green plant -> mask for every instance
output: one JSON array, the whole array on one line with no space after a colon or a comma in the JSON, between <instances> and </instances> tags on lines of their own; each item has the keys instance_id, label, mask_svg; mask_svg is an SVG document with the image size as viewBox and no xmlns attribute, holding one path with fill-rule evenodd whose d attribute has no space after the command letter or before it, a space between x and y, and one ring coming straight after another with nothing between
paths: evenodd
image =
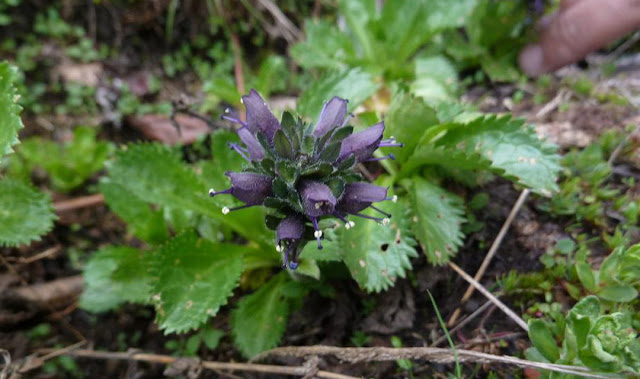
<instances>
[{"instance_id":1,"label":"green plant","mask_svg":"<svg viewBox=\"0 0 640 379\"><path fill-rule=\"evenodd\" d=\"M457 73L448 60L436 51L419 51L422 47L442 31L462 26L463 20L472 10L475 1L467 0L453 3L439 0L429 0L410 2L385 2L383 8L378 10L373 0L344 0L339 2L339 14L345 19L348 30L343 33L333 26L334 22L323 20L306 22L306 41L291 47L291 56L302 66L309 69L317 68L342 72L349 68L361 68L365 77L375 91L380 76L388 87L392 87L392 83L409 86L412 92L429 100L438 101L449 99L456 93Z\"/></svg>"},{"instance_id":2,"label":"green plant","mask_svg":"<svg viewBox=\"0 0 640 379\"><path fill-rule=\"evenodd\" d=\"M94 311L111 309L126 301L155 305L159 326L167 332L183 332L197 328L222 308L239 282L258 290L240 298L231 311L231 336L242 354L251 356L276 345L284 332L288 315L299 306L306 293L315 290L326 296L332 295L321 282L323 267L331 262L344 264L359 285L370 293L385 290L411 269L411 258L417 256L416 239L431 263L446 263L462 243L465 208L463 199L440 186L442 178L451 177L472 185L477 170L503 176L540 193L548 194L555 189L554 179L559 168L553 147L539 140L533 131L522 122L508 117L483 116L467 112L453 105L434 109L414 97L398 92L385 121L387 132L406 144L396 154L396 161L377 160L387 171L375 183L389 188L388 198L398 194L398 203L387 202L382 210L392 215L387 226L366 220L338 228L333 220L322 217L315 232L310 228L311 239L322 239L323 250L318 250L315 243L308 243L296 256L291 250L289 259L297 264L296 270L285 270L271 277L272 270L280 267L288 241L281 234L279 252L274 247L274 235L263 222L267 213L257 206L233 212L219 210L242 204L229 197L207 198L206 188L225 188L224 171L241 171L243 167L258 173L271 169L271 161L283 177L299 175L297 165L289 170L286 146L309 125L285 113L282 123L266 113L259 116L263 127L272 119L278 124L272 143L264 136L255 141L240 133L247 150L238 145L238 137L228 132L215 132L211 138L212 158L196 162L195 169L184 163L177 151L157 144L137 144L118 151L108 166L108 175L99 184L108 206L126 222L130 233L147 243L141 250L126 246L106 247L94 254L85 270L86 289L81 302L84 308ZM304 99L316 99L333 88L355 92L362 88L349 82L335 81L323 88L320 94L304 94ZM328 162L305 174L321 180L334 170L332 157ZM290 211L300 200L295 191L289 200L271 204ZM329 127L339 126L329 136L339 132L346 110L340 110ZM227 146L252 156L253 162L246 163ZM347 108L353 110L364 97L356 95ZM244 202L259 204L265 199L252 202L258 191L250 199L236 193ZM299 108L308 111L317 107L301 101ZM378 122L376 114L364 114L368 122ZM312 138L298 138L299 144L314 142ZM271 211L266 223L271 224L277 214ZM342 144L338 141L332 155L341 150ZM473 203L482 206L482 197ZM232 186L242 186L232 180Z\"/></svg>"},{"instance_id":3,"label":"green plant","mask_svg":"<svg viewBox=\"0 0 640 379\"><path fill-rule=\"evenodd\" d=\"M7 26L11 24L11 15L6 13L11 9L11 8L16 7L21 4L22 0L7 0L0 3L0 27Z\"/></svg>"},{"instance_id":4,"label":"green plant","mask_svg":"<svg viewBox=\"0 0 640 379\"><path fill-rule=\"evenodd\" d=\"M459 69L466 69L480 67L488 76L491 80L512 82L520 79L521 75L516 67L517 54L529 39L526 32L532 23L529 11L530 2L522 0L508 1L484 0L476 0L474 8L464 20L464 31L452 30L445 32L440 43L445 53L457 63Z\"/></svg>"},{"instance_id":5,"label":"green plant","mask_svg":"<svg viewBox=\"0 0 640 379\"><path fill-rule=\"evenodd\" d=\"M54 189L64 192L72 191L82 185L86 180L97 172L103 169L104 163L113 150L113 146L107 142L96 140L97 129L90 127L76 127L73 133L73 139L61 145L54 142L44 140L39 137L34 137L24 141L11 161L9 167L9 175L29 180L33 169L37 167L43 169L48 175Z\"/></svg>"},{"instance_id":6,"label":"green plant","mask_svg":"<svg viewBox=\"0 0 640 379\"><path fill-rule=\"evenodd\" d=\"M638 333L638 323L637 314L623 307L611 309L601 304L599 299L594 296L588 296L580 301L570 310L565 318L552 323L539 319L533 319L529 321L529 336L533 346L525 352L526 357L533 361L585 366L599 372L624 373L640 374L640 341L637 337ZM553 373L552 377L570 377L569 375ZM544 377L550 377L549 373L543 372ZM560 340L561 347L557 346ZM562 327L557 326L564 323Z\"/></svg>"},{"instance_id":7,"label":"green plant","mask_svg":"<svg viewBox=\"0 0 640 379\"><path fill-rule=\"evenodd\" d=\"M627 249L622 246L618 247L608 256L603 261L598 270L593 270L590 264L586 262L585 257L576 259L575 267L579 280L587 291L596 295L600 298L604 300L616 302L630 302L638 299L638 292L637 288L640 288L640 243Z\"/></svg>"},{"instance_id":8,"label":"green plant","mask_svg":"<svg viewBox=\"0 0 640 379\"><path fill-rule=\"evenodd\" d=\"M0 183L0 245L7 245L11 246L23 244L38 239L52 228L55 217L49 196L36 190L32 186L7 178L1 178ZM19 96L13 84L15 80L15 69L5 62L0 62L0 163L6 154L12 153L12 146L18 143L18 132L23 126L19 115L21 108L18 104Z\"/></svg>"}]
</instances>

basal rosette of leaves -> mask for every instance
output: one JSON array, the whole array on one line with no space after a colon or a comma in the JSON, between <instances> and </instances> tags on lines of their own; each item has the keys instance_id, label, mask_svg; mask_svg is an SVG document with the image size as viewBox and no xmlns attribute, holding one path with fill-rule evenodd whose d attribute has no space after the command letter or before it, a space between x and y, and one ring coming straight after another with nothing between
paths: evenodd
<instances>
[{"instance_id":1,"label":"basal rosette of leaves","mask_svg":"<svg viewBox=\"0 0 640 379\"><path fill-rule=\"evenodd\" d=\"M612 309L603 303L594 295L583 298L568 313L565 320L561 320L564 326L561 330L561 335L555 337L550 324L540 319L529 320L529 336L534 346L525 351L526 358L534 361L570 365L582 365L599 372L620 374L625 373L631 376L640 374L640 339L638 339L637 316L632 309ZM541 377L569 377L568 375L562 376L554 376L547 372L543 372ZM562 341L560 348L558 341Z\"/></svg>"},{"instance_id":2,"label":"basal rosette of leaves","mask_svg":"<svg viewBox=\"0 0 640 379\"><path fill-rule=\"evenodd\" d=\"M373 154L379 147L402 147L392 138L383 141L384 122L380 122L362 131L354 133L347 114L347 100L335 96L325 104L316 124L305 124L300 118L296 119L288 112L283 113L281 122L277 120L257 91L253 90L241 100L246 108L247 122L242 121L229 110L223 118L241 125L237 132L245 147L231 142L230 147L239 153L248 163L242 172L225 172L232 184L229 189L218 191L211 189L208 195L230 194L243 202L243 206L222 209L223 214L254 206L264 206L274 211L266 217L266 223L269 228L276 231L276 249L283 254L283 267L295 270L298 266L297 257L307 241L316 238L318 249L322 249L323 231L319 225L321 221L332 218L342 221L348 230L356 224L346 219L350 215L379 222L388 226L390 214L376 207L373 203L391 200L397 201L397 197L387 197L387 188L365 182L355 169L357 163L383 160L394 156L374 158ZM360 213L367 208L377 211L383 217L375 217Z\"/></svg>"}]
</instances>

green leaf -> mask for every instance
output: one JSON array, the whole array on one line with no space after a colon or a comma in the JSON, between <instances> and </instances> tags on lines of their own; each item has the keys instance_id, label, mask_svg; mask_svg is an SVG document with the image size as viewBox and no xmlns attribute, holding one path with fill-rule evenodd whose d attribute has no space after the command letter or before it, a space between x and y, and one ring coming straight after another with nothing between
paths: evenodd
<instances>
[{"instance_id":1,"label":"green leaf","mask_svg":"<svg viewBox=\"0 0 640 379\"><path fill-rule=\"evenodd\" d=\"M127 223L127 227L130 233L139 238L152 244L158 244L165 241L170 237L161 210L152 210L148 203L127 191L124 187L105 178L100 183L100 191L104 196L105 202L111 210Z\"/></svg>"},{"instance_id":2,"label":"green leaf","mask_svg":"<svg viewBox=\"0 0 640 379\"><path fill-rule=\"evenodd\" d=\"M290 52L292 58L303 67L308 68L321 67L329 69L340 70L344 69L346 62L353 61L356 56L354 52L352 43L348 35L336 28L334 23L321 20L317 22L307 20L305 23L305 32L306 40L291 47Z\"/></svg>"},{"instance_id":3,"label":"green leaf","mask_svg":"<svg viewBox=\"0 0 640 379\"><path fill-rule=\"evenodd\" d=\"M292 149L292 146L289 140L283 131L280 129L274 134L274 150L277 155L283 158L292 159L294 153Z\"/></svg>"},{"instance_id":4,"label":"green leaf","mask_svg":"<svg viewBox=\"0 0 640 379\"><path fill-rule=\"evenodd\" d=\"M270 55L262 60L255 83L253 86L264 98L268 98L272 92L286 89L286 80L288 72L286 61L282 56L274 55Z\"/></svg>"},{"instance_id":5,"label":"green leaf","mask_svg":"<svg viewBox=\"0 0 640 379\"><path fill-rule=\"evenodd\" d=\"M304 92L300 97L298 102L297 109L299 114L313 119L317 118L321 111L324 102L334 96L338 96L349 100L348 109L353 110L377 91L379 84L375 83L374 79L372 75L357 68L335 73L330 73L317 80L308 88Z\"/></svg>"},{"instance_id":6,"label":"green leaf","mask_svg":"<svg viewBox=\"0 0 640 379\"><path fill-rule=\"evenodd\" d=\"M188 233L175 238L168 243L158 252L151 257L152 272L154 276L153 297L157 313L157 321L165 333L182 332L197 328L211 316L216 315L220 307L226 303L233 290L237 285L243 269L243 246L229 244L218 244L202 239L198 239L194 234Z\"/></svg>"},{"instance_id":7,"label":"green leaf","mask_svg":"<svg viewBox=\"0 0 640 379\"><path fill-rule=\"evenodd\" d=\"M3 156L12 152L12 146L18 143L18 131L23 128L22 120L19 115L23 108L17 103L19 96L13 83L16 81L15 69L6 62L0 62L0 162Z\"/></svg>"},{"instance_id":8,"label":"green leaf","mask_svg":"<svg viewBox=\"0 0 640 379\"><path fill-rule=\"evenodd\" d=\"M339 3L340 14L343 15L351 31L359 43L365 57L371 61L375 60L374 39L369 23L375 18L375 4L374 0L341 0Z\"/></svg>"},{"instance_id":9,"label":"green leaf","mask_svg":"<svg viewBox=\"0 0 640 379\"><path fill-rule=\"evenodd\" d=\"M600 298L611 301L624 303L625 302L630 302L638 298L638 292L633 286L629 285L610 285L601 289L597 294Z\"/></svg>"},{"instance_id":10,"label":"green leaf","mask_svg":"<svg viewBox=\"0 0 640 379\"><path fill-rule=\"evenodd\" d=\"M421 244L428 259L431 263L438 264L446 263L457 251L462 244L463 234L461 230L461 224L465 222L463 202L460 198L431 183L420 177L414 177L409 190L411 194L412 207L418 220L412 224L414 233Z\"/></svg>"},{"instance_id":11,"label":"green leaf","mask_svg":"<svg viewBox=\"0 0 640 379\"><path fill-rule=\"evenodd\" d=\"M448 100L452 100L456 91L457 83L457 72L451 63L444 56L422 56L415 59L415 80L410 84L411 92L416 95L423 98L426 102L431 104Z\"/></svg>"},{"instance_id":12,"label":"green leaf","mask_svg":"<svg viewBox=\"0 0 640 379\"><path fill-rule=\"evenodd\" d=\"M320 269L318 266L316 261L312 259L301 259L298 268L294 271L291 272L296 275L304 275L312 278L320 281L321 274Z\"/></svg>"},{"instance_id":13,"label":"green leaf","mask_svg":"<svg viewBox=\"0 0 640 379\"><path fill-rule=\"evenodd\" d=\"M343 226L336 232L334 237L327 233L327 240L330 236L333 241L325 241L323 250L305 256L320 260L333 260L336 256L340 256L361 288L371 292L379 292L392 286L398 277L404 278L407 270L411 268L410 259L418 255L414 247L416 243L411 236L410 231L409 218L406 204L402 200L396 204L389 202L379 207L393 215L388 226L381 225L372 220L360 219L353 217L349 218L357 224L347 231ZM306 251L316 244L309 243Z\"/></svg>"},{"instance_id":14,"label":"green leaf","mask_svg":"<svg viewBox=\"0 0 640 379\"><path fill-rule=\"evenodd\" d=\"M594 275L590 265L584 261L582 262L576 262L575 266L578 276L580 280L583 285L589 292L594 293L598 291L598 287L596 283L596 279Z\"/></svg>"},{"instance_id":15,"label":"green leaf","mask_svg":"<svg viewBox=\"0 0 640 379\"><path fill-rule=\"evenodd\" d=\"M242 298L231 314L231 326L234 343L245 357L252 357L261 352L277 346L285 330L290 310L289 299L284 296L282 292L288 281L286 272L282 272L272 278L255 292Z\"/></svg>"},{"instance_id":16,"label":"green leaf","mask_svg":"<svg viewBox=\"0 0 640 379\"><path fill-rule=\"evenodd\" d=\"M400 149L394 149L393 153L396 157L396 162L402 164L412 155L424 132L428 128L438 123L435 110L426 104L423 100L404 93L396 93L393 98L389 111L385 119L385 134L389 136L394 136L398 142L404 143L404 147Z\"/></svg>"},{"instance_id":17,"label":"green leaf","mask_svg":"<svg viewBox=\"0 0 640 379\"><path fill-rule=\"evenodd\" d=\"M419 0L415 1L393 1L385 2L380 18L376 26L384 36L384 49L380 49L379 54L383 53L396 65L410 58L420 47L433 38L434 35L445 29L462 26L463 22L474 6L475 0L450 1L446 0ZM376 56L372 58L380 60L381 56ZM375 62L380 65L385 63Z\"/></svg>"},{"instance_id":18,"label":"green leaf","mask_svg":"<svg viewBox=\"0 0 640 379\"><path fill-rule=\"evenodd\" d=\"M560 170L559 159L555 146L540 140L533 129L521 120L512 119L508 116L483 116L469 122L455 122L438 126L425 133L410 161L411 165L410 169L414 169L424 164L438 164L446 167L472 169L473 162L477 162L475 169L485 168L488 163L492 172L530 188L535 192L548 196L557 189L555 181ZM441 160L442 153L438 148L459 158L457 159Z\"/></svg>"},{"instance_id":19,"label":"green leaf","mask_svg":"<svg viewBox=\"0 0 640 379\"><path fill-rule=\"evenodd\" d=\"M560 357L559 349L555 340L551 332L545 323L545 322L539 319L533 319L528 322L529 332L529 337L535 347L545 358L551 362L555 362Z\"/></svg>"},{"instance_id":20,"label":"green leaf","mask_svg":"<svg viewBox=\"0 0 640 379\"><path fill-rule=\"evenodd\" d=\"M80 301L80 307L92 312L102 312L113 309L125 302L145 303L150 299L152 278L148 271L149 255L153 254L132 248L121 246L109 246L94 253L85 267L83 272L85 288Z\"/></svg>"},{"instance_id":21,"label":"green leaf","mask_svg":"<svg viewBox=\"0 0 640 379\"><path fill-rule=\"evenodd\" d=\"M56 218L49 196L41 192L26 184L9 179L2 179L0 182L0 245L15 246L28 243L34 240L39 240L41 236L51 230L53 226L53 222Z\"/></svg>"},{"instance_id":22,"label":"green leaf","mask_svg":"<svg viewBox=\"0 0 640 379\"><path fill-rule=\"evenodd\" d=\"M220 196L210 198L207 194L209 188L197 174L188 166L180 161L179 157L166 147L158 144L139 144L128 146L126 150L118 151L109 168L109 177L112 182L121 186L134 195L149 202L165 207L188 210L219 220L246 238L259 242L264 246L272 247L272 243L267 242L264 236L271 235L262 222L248 222L264 217L264 211L257 207L223 215L221 209L234 201L230 197ZM224 167L219 167L220 172L219 176L223 177Z\"/></svg>"}]
</instances>

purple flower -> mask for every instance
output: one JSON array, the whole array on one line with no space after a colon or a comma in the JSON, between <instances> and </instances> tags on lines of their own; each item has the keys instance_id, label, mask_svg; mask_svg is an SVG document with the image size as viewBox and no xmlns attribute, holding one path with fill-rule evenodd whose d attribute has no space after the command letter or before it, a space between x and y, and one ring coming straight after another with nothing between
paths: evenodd
<instances>
[{"instance_id":1,"label":"purple flower","mask_svg":"<svg viewBox=\"0 0 640 379\"><path fill-rule=\"evenodd\" d=\"M270 110L263 98L253 88L249 94L242 97L242 101L246 108L247 120L247 128L254 134L260 132L264 133L268 140L272 143L273 137L277 130L280 129L280 123Z\"/></svg>"},{"instance_id":2,"label":"purple flower","mask_svg":"<svg viewBox=\"0 0 640 379\"><path fill-rule=\"evenodd\" d=\"M247 122L243 122L232 110L227 109L222 118L241 125L237 132L243 144L231 143L230 147L235 150L248 162L241 173L227 172L232 184L229 189L217 192L210 189L211 196L224 193L233 195L246 204L230 209L224 206L223 213L261 204L272 210L265 220L268 227L276 230L277 250L283 254L283 266L294 270L298 267L297 258L302 245L312 238L317 239L318 249L322 249L323 232L319 224L324 218L339 218L348 229L354 226L354 222L346 219L351 215L388 224L391 215L375 207L374 203L386 200L396 200L387 197L387 189L364 182L357 182L359 176L353 164L340 164L345 160L361 162L369 162L392 158L391 153L386 157L373 158L374 152L381 147L402 147L393 137L383 141L384 123L381 122L353 135L353 128L346 126L348 120L346 99L334 97L325 103L315 126L311 127L300 118L285 112L281 123L275 118L262 98L254 89L242 99L246 108ZM384 219L360 213L369 208L383 214ZM309 229L308 222L313 226L313 238Z\"/></svg>"},{"instance_id":3,"label":"purple flower","mask_svg":"<svg viewBox=\"0 0 640 379\"><path fill-rule=\"evenodd\" d=\"M297 246L302 238L304 233L305 223L303 217L296 213L288 216L281 221L276 230L277 242L277 251L284 252L283 263L283 268L290 267L293 271L298 267L296 250L297 252ZM293 248L293 257L289 263L289 258L289 257Z\"/></svg>"},{"instance_id":4,"label":"purple flower","mask_svg":"<svg viewBox=\"0 0 640 379\"><path fill-rule=\"evenodd\" d=\"M247 127L243 127L239 129L238 128L237 133L243 143L247 146L247 150L249 154L249 160L254 161L258 161L264 158L264 153L262 147L259 142L251 131Z\"/></svg>"},{"instance_id":5,"label":"purple flower","mask_svg":"<svg viewBox=\"0 0 640 379\"><path fill-rule=\"evenodd\" d=\"M331 215L334 211L337 201L337 200L330 188L326 185L322 183L314 181L304 181L298 190L303 204L305 214L311 221L315 230L314 235L318 243L318 249L322 249L321 238L323 234L318 225L318 218L327 215Z\"/></svg>"},{"instance_id":6,"label":"purple flower","mask_svg":"<svg viewBox=\"0 0 640 379\"><path fill-rule=\"evenodd\" d=\"M316 138L320 138L333 128L337 126L343 126L347 113L347 106L348 100L342 99L338 97L333 97L329 102L325 103L319 118L318 122L315 127L313 134Z\"/></svg>"},{"instance_id":7,"label":"purple flower","mask_svg":"<svg viewBox=\"0 0 640 379\"><path fill-rule=\"evenodd\" d=\"M387 195L387 188L363 182L356 182L346 185L342 196L336 207L337 211L351 214L355 214L371 206L373 202L378 202L388 200Z\"/></svg>"},{"instance_id":8,"label":"purple flower","mask_svg":"<svg viewBox=\"0 0 640 379\"><path fill-rule=\"evenodd\" d=\"M338 160L343 160L347 158L352 154L356 156L356 161L360 162L368 160L377 149L382 140L383 134L385 127L384 122L380 122L364 130L353 134L352 134L343 140L340 151Z\"/></svg>"},{"instance_id":9,"label":"purple flower","mask_svg":"<svg viewBox=\"0 0 640 379\"><path fill-rule=\"evenodd\" d=\"M230 194L246 204L243 206L230 209L225 207L222 211L225 215L230 211L240 209L256 205L260 205L264 202L265 198L269 197L273 195L272 184L272 177L259 174L242 172L241 173L231 172L226 172L225 175L229 177L232 183L230 188L222 191L215 191L211 189L208 195L213 196L221 194Z\"/></svg>"},{"instance_id":10,"label":"purple flower","mask_svg":"<svg viewBox=\"0 0 640 379\"><path fill-rule=\"evenodd\" d=\"M333 213L337 200L329 187L322 183L314 181L304 181L298 188L306 216L310 218L316 218Z\"/></svg>"}]
</instances>

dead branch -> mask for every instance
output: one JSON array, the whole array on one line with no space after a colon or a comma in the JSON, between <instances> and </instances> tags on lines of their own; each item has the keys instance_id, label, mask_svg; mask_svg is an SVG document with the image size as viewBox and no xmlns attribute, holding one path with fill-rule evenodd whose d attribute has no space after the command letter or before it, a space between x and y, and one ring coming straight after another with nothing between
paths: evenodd
<instances>
[{"instance_id":1,"label":"dead branch","mask_svg":"<svg viewBox=\"0 0 640 379\"><path fill-rule=\"evenodd\" d=\"M515 217L531 192L527 189L524 189L521 193L497 235L480 267L474 277L474 280L479 282L501 244ZM469 300L475 289L473 285L469 285L461 300L461 304L463 304ZM454 325L461 311L459 306L454 312L449 320L447 325L450 327Z\"/></svg>"},{"instance_id":2,"label":"dead branch","mask_svg":"<svg viewBox=\"0 0 640 379\"><path fill-rule=\"evenodd\" d=\"M218 370L239 371L255 372L286 375L304 376L309 372L309 368L300 366L293 367L247 363L232 363L208 361L203 361L198 363L194 363L205 369L214 371ZM172 364L178 361L186 362L182 358L164 355L143 353L112 352L88 350L72 350L70 351L64 351L62 355L95 359L137 361L141 361L164 364ZM335 379L356 379L355 377L321 370L318 370L315 375L320 378ZM42 349L37 352L51 354L59 351L59 349Z\"/></svg>"},{"instance_id":3,"label":"dead branch","mask_svg":"<svg viewBox=\"0 0 640 379\"><path fill-rule=\"evenodd\" d=\"M102 194L95 194L93 195L85 196L67 200L56 202L53 204L54 208L57 213L83 208L93 207L104 203L104 198Z\"/></svg>"},{"instance_id":4,"label":"dead branch","mask_svg":"<svg viewBox=\"0 0 640 379\"><path fill-rule=\"evenodd\" d=\"M317 345L315 346L296 346L276 348L262 353L255 357L250 361L262 361L268 358L279 357L290 357L305 358L315 356L331 356L343 362L354 363L381 361L394 361L401 359L426 360L439 363L452 363L456 361L456 357L451 349L427 347L399 348L380 347L362 348L348 348ZM463 362L512 364L519 367L528 367L564 373L593 378L610 378L596 373L584 367L534 362L510 356L498 356L470 350L464 350L456 349L458 359Z\"/></svg>"},{"instance_id":5,"label":"dead branch","mask_svg":"<svg viewBox=\"0 0 640 379\"><path fill-rule=\"evenodd\" d=\"M43 308L49 305L54 306L57 304L68 303L81 294L83 287L83 279L81 275L59 279L44 283L25 286L14 289L11 292L18 297L24 300L38 305Z\"/></svg>"},{"instance_id":6,"label":"dead branch","mask_svg":"<svg viewBox=\"0 0 640 379\"><path fill-rule=\"evenodd\" d=\"M471 284L480 292L491 301L522 328L528 332L528 328L527 324L523 320L496 297L492 294L483 286L469 275L453 262L449 262L449 266L467 281Z\"/></svg>"}]
</instances>

